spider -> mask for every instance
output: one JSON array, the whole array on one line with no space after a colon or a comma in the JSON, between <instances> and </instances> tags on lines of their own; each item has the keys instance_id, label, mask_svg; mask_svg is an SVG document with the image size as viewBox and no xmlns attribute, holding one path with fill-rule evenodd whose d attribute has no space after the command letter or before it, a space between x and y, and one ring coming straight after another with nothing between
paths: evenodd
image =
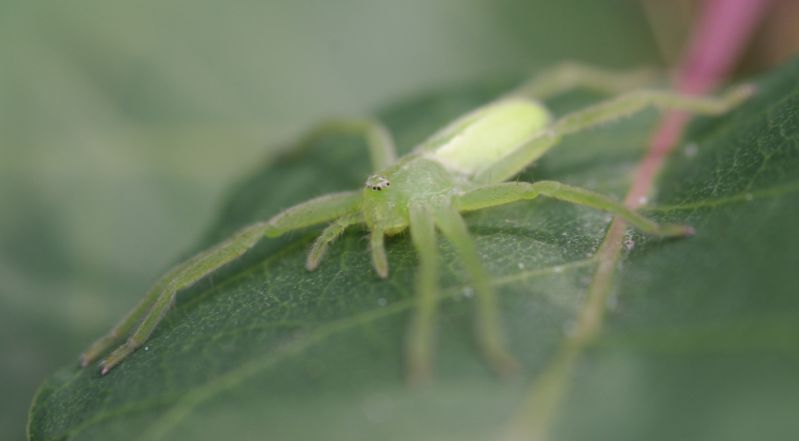
<instances>
[{"instance_id":1,"label":"spider","mask_svg":"<svg viewBox=\"0 0 799 441\"><path fill-rule=\"evenodd\" d=\"M305 264L309 271L317 268L330 244L348 228L361 224L369 230L372 265L380 278L390 276L383 238L409 230L411 239L420 259L415 281L416 303L405 345L408 380L414 384L431 378L439 275L436 235L439 231L451 244L470 278L476 300L476 341L486 361L500 376L514 372L518 364L506 348L495 294L461 214L543 196L603 210L617 216L644 233L664 237L689 236L694 230L686 225L660 225L612 199L592 191L552 181L506 182L546 153L565 136L625 117L651 106L710 115L723 114L753 93L750 85L736 87L719 97L685 96L668 91L648 89L634 90L555 119L539 100L580 86L611 93L638 88L652 79L649 71L614 73L569 62L548 71L504 95L454 120L402 157L397 159L391 135L382 125L371 119L331 121L314 133L347 132L363 136L367 142L374 173L366 179L363 189L319 196L282 211L270 219L244 227L228 239L182 262L157 281L140 303L107 334L92 344L81 356L81 364L87 367L127 334L128 339L99 363L102 376L144 344L172 305L177 293L245 253L264 237L276 237L293 230L328 223L312 245Z\"/></svg>"}]
</instances>

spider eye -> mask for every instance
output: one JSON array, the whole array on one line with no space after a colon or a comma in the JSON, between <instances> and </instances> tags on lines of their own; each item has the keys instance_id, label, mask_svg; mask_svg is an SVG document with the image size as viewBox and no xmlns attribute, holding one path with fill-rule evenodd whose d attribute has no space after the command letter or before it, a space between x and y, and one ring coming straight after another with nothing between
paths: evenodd
<instances>
[{"instance_id":1,"label":"spider eye","mask_svg":"<svg viewBox=\"0 0 799 441\"><path fill-rule=\"evenodd\" d=\"M369 177L366 182L366 186L371 189L375 191L381 191L390 185L390 181L386 178L382 176L374 175Z\"/></svg>"}]
</instances>

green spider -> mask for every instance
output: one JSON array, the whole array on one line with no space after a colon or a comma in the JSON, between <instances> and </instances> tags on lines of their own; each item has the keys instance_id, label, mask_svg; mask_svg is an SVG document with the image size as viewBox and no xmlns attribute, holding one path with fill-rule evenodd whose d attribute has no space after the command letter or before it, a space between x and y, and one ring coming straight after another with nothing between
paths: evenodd
<instances>
[{"instance_id":1,"label":"green spider","mask_svg":"<svg viewBox=\"0 0 799 441\"><path fill-rule=\"evenodd\" d=\"M372 262L379 277L386 278L389 272L383 237L409 231L420 260L416 279L417 302L405 344L408 381L415 383L429 379L432 371L434 328L437 311L439 274L436 235L438 229L452 245L467 272L476 296L476 340L488 364L501 375L513 372L517 366L504 341L495 292L460 213L484 209L513 202L545 196L610 212L647 234L668 237L691 235L692 228L684 225L660 225L604 195L553 181L507 182L558 143L563 136L613 121L651 106L712 115L724 113L752 94L752 86L737 87L720 97L698 97L647 89L632 91L555 119L538 100L581 86L609 93L640 87L652 77L644 71L618 74L575 64L565 64L548 71L511 92L454 120L400 159L396 158L392 137L381 125L368 119L330 122L313 133L346 132L364 135L369 147L374 173L366 179L364 189L320 196L285 210L269 220L246 226L228 239L174 267L153 286L142 301L106 335L92 344L81 356L81 365L88 366L126 334L129 338L99 363L103 376L146 342L173 303L177 293L245 253L263 237L277 237L287 232L327 222L327 226L313 243L307 258L307 270L315 270L330 244L350 226L364 224L369 231Z\"/></svg>"}]
</instances>

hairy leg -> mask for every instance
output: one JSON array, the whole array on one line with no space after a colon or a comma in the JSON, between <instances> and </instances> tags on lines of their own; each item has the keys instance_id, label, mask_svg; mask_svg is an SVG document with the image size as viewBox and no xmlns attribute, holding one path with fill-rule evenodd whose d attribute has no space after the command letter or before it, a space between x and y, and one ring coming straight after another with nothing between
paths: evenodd
<instances>
[{"instance_id":1,"label":"hairy leg","mask_svg":"<svg viewBox=\"0 0 799 441\"><path fill-rule=\"evenodd\" d=\"M206 253L200 253L179 264L164 275L151 287L143 299L119 322L114 326L110 332L97 340L84 352L80 356L81 365L85 367L93 362L117 342L119 338L123 337L129 334L132 330L152 308L153 306L165 290L169 290L172 283L177 278L187 269L197 264L199 260L205 258ZM259 228L261 224L259 224L253 228Z\"/></svg>"},{"instance_id":2,"label":"hairy leg","mask_svg":"<svg viewBox=\"0 0 799 441\"><path fill-rule=\"evenodd\" d=\"M147 312L127 340L100 363L101 367L101 374L105 374L143 344L153 332L171 306L178 291L186 288L218 268L240 256L258 242L268 227L266 222L252 225L241 230L230 238L192 258L159 286L158 294Z\"/></svg>"},{"instance_id":3,"label":"hairy leg","mask_svg":"<svg viewBox=\"0 0 799 441\"><path fill-rule=\"evenodd\" d=\"M286 232L330 221L351 212L357 211L360 207L360 191L346 192L332 193L314 198L284 210L264 223L269 227L263 231L266 237L278 237Z\"/></svg>"},{"instance_id":4,"label":"hairy leg","mask_svg":"<svg viewBox=\"0 0 799 441\"><path fill-rule=\"evenodd\" d=\"M379 229L372 229L370 233L370 246L373 266L380 277L384 279L388 277L388 263L384 243L385 233Z\"/></svg>"},{"instance_id":5,"label":"hairy leg","mask_svg":"<svg viewBox=\"0 0 799 441\"><path fill-rule=\"evenodd\" d=\"M696 114L713 115L723 114L736 106L749 97L754 93L754 87L750 85L743 85L731 89L723 95L717 96L696 96L684 95L669 91L651 90L641 90L628 93L596 104L564 116L553 125L552 130L558 135L565 135L601 125L639 112L649 107L672 110L680 110Z\"/></svg>"},{"instance_id":6,"label":"hairy leg","mask_svg":"<svg viewBox=\"0 0 799 441\"><path fill-rule=\"evenodd\" d=\"M456 199L456 208L461 211L473 211L523 200L533 199L541 195L605 211L617 216L645 233L661 236L685 236L693 233L693 229L689 226L669 224L661 225L627 208L622 204L603 195L587 190L552 181L540 181L535 183L515 182L492 184L476 188Z\"/></svg>"},{"instance_id":7,"label":"hairy leg","mask_svg":"<svg viewBox=\"0 0 799 441\"><path fill-rule=\"evenodd\" d=\"M266 222L259 222L243 228L226 240L192 257L172 270L159 280L140 303L107 335L93 344L81 357L82 364L87 365L108 349L117 338L129 332L137 322L139 324L126 341L101 362L101 373L105 374L143 344L156 328L172 304L177 293L181 290L189 287L207 275L239 257L251 248L264 236L275 237L288 231L302 228L345 216L357 210L360 200L359 193L337 193L316 198L283 211Z\"/></svg>"},{"instance_id":8,"label":"hairy leg","mask_svg":"<svg viewBox=\"0 0 799 441\"><path fill-rule=\"evenodd\" d=\"M474 178L475 182L488 184L502 182L517 174L559 142L562 136L588 129L629 116L650 107L678 110L699 114L714 115L721 114L733 108L753 94L754 88L750 85L743 85L732 89L722 96L714 97L690 96L667 91L643 90L628 93L596 104L564 116L555 122L548 130L535 136L524 143L510 155L478 172Z\"/></svg>"},{"instance_id":9,"label":"hairy leg","mask_svg":"<svg viewBox=\"0 0 799 441\"><path fill-rule=\"evenodd\" d=\"M307 257L306 263L306 267L309 271L313 271L318 268L320 262L327 250L330 244L340 236L348 227L363 221L361 211L357 211L342 216L325 228L315 241Z\"/></svg>"},{"instance_id":10,"label":"hairy leg","mask_svg":"<svg viewBox=\"0 0 799 441\"><path fill-rule=\"evenodd\" d=\"M480 348L491 367L500 375L507 375L513 373L519 365L507 350L502 328L496 294L492 286L488 275L480 260L474 241L470 235L462 218L455 207L446 204L435 208L434 215L435 223L454 248L471 280L474 289L476 301L476 337Z\"/></svg>"},{"instance_id":11,"label":"hairy leg","mask_svg":"<svg viewBox=\"0 0 799 441\"><path fill-rule=\"evenodd\" d=\"M336 135L353 135L363 137L368 145L373 171L382 170L395 162L397 158L393 138L388 130L376 120L365 118L353 118L351 119L334 119L321 124L311 131L300 141L300 145L306 145L318 139Z\"/></svg>"},{"instance_id":12,"label":"hairy leg","mask_svg":"<svg viewBox=\"0 0 799 441\"><path fill-rule=\"evenodd\" d=\"M602 93L615 94L653 85L661 76L657 70L652 68L641 68L633 70L614 71L574 62L564 62L543 71L523 84L511 93L515 95L536 99L544 100L576 88L582 88Z\"/></svg>"},{"instance_id":13,"label":"hairy leg","mask_svg":"<svg viewBox=\"0 0 799 441\"><path fill-rule=\"evenodd\" d=\"M419 260L419 265L416 276L416 307L409 328L406 343L406 358L408 381L412 384L420 384L428 381L432 378L433 351L435 336L435 327L438 304L439 279L438 264L438 256L434 222L431 214L425 205L413 204L409 208L410 228L411 238L417 252Z\"/></svg>"},{"instance_id":14,"label":"hairy leg","mask_svg":"<svg viewBox=\"0 0 799 441\"><path fill-rule=\"evenodd\" d=\"M142 300L115 325L109 332L92 343L87 350L82 353L80 357L80 363L83 368L97 360L99 356L110 348L118 340L129 333L137 323L151 307L158 297L160 293L183 267L190 262L185 262L172 269L158 280L150 289Z\"/></svg>"}]
</instances>

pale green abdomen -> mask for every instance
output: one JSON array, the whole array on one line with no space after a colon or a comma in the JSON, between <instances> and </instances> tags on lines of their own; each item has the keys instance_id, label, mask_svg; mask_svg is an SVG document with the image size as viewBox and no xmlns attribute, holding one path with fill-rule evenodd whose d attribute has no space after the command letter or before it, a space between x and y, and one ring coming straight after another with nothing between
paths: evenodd
<instances>
[{"instance_id":1,"label":"pale green abdomen","mask_svg":"<svg viewBox=\"0 0 799 441\"><path fill-rule=\"evenodd\" d=\"M534 101L517 98L509 98L491 103L459 118L438 132L420 146L419 151L427 152L426 156L439 162L448 168L468 175L472 175L500 161L523 145L529 139L543 130L552 121L549 112L540 104Z\"/></svg>"}]
</instances>

